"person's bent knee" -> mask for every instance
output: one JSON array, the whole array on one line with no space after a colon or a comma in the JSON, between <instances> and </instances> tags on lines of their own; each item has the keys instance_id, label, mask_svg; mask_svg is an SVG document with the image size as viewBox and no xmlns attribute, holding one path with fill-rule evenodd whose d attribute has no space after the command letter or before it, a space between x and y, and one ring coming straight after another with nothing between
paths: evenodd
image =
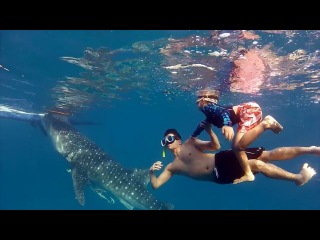
<instances>
[{"instance_id":1,"label":"person's bent knee","mask_svg":"<svg viewBox=\"0 0 320 240\"><path fill-rule=\"evenodd\" d=\"M265 166L266 163L260 160L255 159L253 160L248 160L250 161L249 164L252 171L257 172L261 172Z\"/></svg>"}]
</instances>

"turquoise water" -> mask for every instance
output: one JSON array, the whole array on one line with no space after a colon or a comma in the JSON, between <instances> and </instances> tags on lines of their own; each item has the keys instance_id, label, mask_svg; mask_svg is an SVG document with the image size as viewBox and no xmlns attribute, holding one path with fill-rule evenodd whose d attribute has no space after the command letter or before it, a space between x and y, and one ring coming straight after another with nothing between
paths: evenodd
<instances>
[{"instance_id":1,"label":"turquoise water","mask_svg":"<svg viewBox=\"0 0 320 240\"><path fill-rule=\"evenodd\" d=\"M185 50L192 52L186 58L184 50L165 58L159 52L159 48L164 47L168 38L181 39L196 36L208 37L210 31L175 31L171 30L151 31L144 30L134 31L49 31L38 30L34 31L0 31L0 66L0 104L32 112L41 112L51 109L73 112L78 120L94 121L97 125L78 125L77 128L123 165L130 168L149 168L154 161L161 160L167 165L172 159L170 153L162 160L162 149L159 143L164 131L168 128L177 128L185 140L204 117L196 108L194 91L205 86L217 86L222 93L221 104L233 104L254 99L263 107L264 115L271 114L284 126L284 130L279 136L266 131L253 145L271 149L281 146L304 146L319 145L320 140L319 119L319 57L317 51L320 45L318 31L289 31L281 33L254 32L261 36L256 45L260 48L272 43L272 51L279 56L287 56L300 49L306 50L306 58L296 58L297 65L291 69L284 63L276 70L270 70L268 80L258 93L232 92L227 80L230 70L230 62L227 58L211 62L205 55L220 50L217 45L209 46L200 43ZM87 209L120 210L126 209L116 198L109 194L116 202L111 204L99 196L88 187L85 192L86 204L82 207L75 199L71 176L68 172L68 163L54 149L48 137L38 128L28 123L0 118L0 209L51 209L83 210ZM207 182L199 182L177 175L158 190L149 189L159 199L173 203L176 210L217 210L320 209L319 198L319 179L318 174L305 185L299 188L290 182L269 179L259 173L254 182L235 185L219 185ZM307 162L319 172L319 156L305 155L290 161L276 162L276 165L293 172L299 172L303 163ZM179 70L175 73L168 72L165 67L180 64L200 64L216 67L217 73L213 75L202 72L198 68ZM252 41L242 41L231 35L230 42L221 42L229 54L232 49L242 46L249 48L256 44ZM216 128L223 150L230 145ZM84 62L91 59L97 51L102 57L95 62ZM66 61L66 57L79 60L77 65ZM88 80L82 83L79 78ZM98 67L90 70L88 66ZM205 133L200 137L206 139ZM92 52L88 56L86 50ZM76 83L71 80L77 78Z\"/></svg>"}]
</instances>

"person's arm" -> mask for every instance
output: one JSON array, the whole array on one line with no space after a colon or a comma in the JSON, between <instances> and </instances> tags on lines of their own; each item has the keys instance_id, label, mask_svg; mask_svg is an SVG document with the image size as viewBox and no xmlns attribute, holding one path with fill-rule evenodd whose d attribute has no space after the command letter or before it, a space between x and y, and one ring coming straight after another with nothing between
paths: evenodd
<instances>
[{"instance_id":1,"label":"person's arm","mask_svg":"<svg viewBox=\"0 0 320 240\"><path fill-rule=\"evenodd\" d=\"M205 120L198 124L197 128L196 129L192 134L191 137L194 138L198 137L204 129L205 128L201 125L204 123L208 122L218 127L229 126L232 128L232 122L231 120L229 111L223 107L219 105L215 104L209 104L205 106L200 110L208 117ZM220 120L216 122L210 122L210 116Z\"/></svg>"},{"instance_id":2,"label":"person's arm","mask_svg":"<svg viewBox=\"0 0 320 240\"><path fill-rule=\"evenodd\" d=\"M150 179L151 185L154 188L152 189L156 189L160 187L165 183L171 178L173 174L170 170L170 167L171 163L167 165L161 174L157 178L154 173L155 170L160 170L162 166L163 166L161 161L157 161L150 167L149 172Z\"/></svg>"},{"instance_id":3,"label":"person's arm","mask_svg":"<svg viewBox=\"0 0 320 240\"><path fill-rule=\"evenodd\" d=\"M233 139L234 135L233 124L230 117L230 112L225 108L219 105L213 104L208 104L208 105L204 107L203 112L207 115L205 116L211 115L216 117L220 119L219 126L220 127L222 128L222 133L228 141L231 141Z\"/></svg>"},{"instance_id":4,"label":"person's arm","mask_svg":"<svg viewBox=\"0 0 320 240\"><path fill-rule=\"evenodd\" d=\"M203 151L206 150L210 150L215 151L219 149L220 149L220 143L217 136L216 135L213 131L212 128L212 124L208 123L202 122L201 125L206 131L208 134L210 138L210 141L203 141L196 138L191 137L189 141L193 141L193 144L199 149Z\"/></svg>"},{"instance_id":5,"label":"person's arm","mask_svg":"<svg viewBox=\"0 0 320 240\"><path fill-rule=\"evenodd\" d=\"M227 126L233 127L232 126L232 122L231 120L229 111L225 108L219 105L215 104L209 104L205 106L203 108L203 112L204 112L206 116L213 116L220 119L221 124L220 122L219 124L223 125L218 127ZM214 124L213 122L212 124Z\"/></svg>"},{"instance_id":6,"label":"person's arm","mask_svg":"<svg viewBox=\"0 0 320 240\"><path fill-rule=\"evenodd\" d=\"M195 138L199 136L204 129L203 124L203 123L207 121L205 120L201 122L200 122L195 130L192 134L191 137Z\"/></svg>"},{"instance_id":7,"label":"person's arm","mask_svg":"<svg viewBox=\"0 0 320 240\"><path fill-rule=\"evenodd\" d=\"M207 126L206 125L205 129L208 134L210 138L210 142L206 146L208 150L216 151L217 150L221 148L220 143L218 138L215 133L214 133L212 129L212 125L210 124L206 124Z\"/></svg>"}]
</instances>

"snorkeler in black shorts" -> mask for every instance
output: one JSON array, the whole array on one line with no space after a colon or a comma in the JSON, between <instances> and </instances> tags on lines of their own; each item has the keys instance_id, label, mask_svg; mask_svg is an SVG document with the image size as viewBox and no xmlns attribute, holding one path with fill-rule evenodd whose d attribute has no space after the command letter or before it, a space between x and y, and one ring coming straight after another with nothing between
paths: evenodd
<instances>
[{"instance_id":1,"label":"snorkeler in black shorts","mask_svg":"<svg viewBox=\"0 0 320 240\"><path fill-rule=\"evenodd\" d=\"M175 175L183 176L200 181L206 181L221 184L234 184L234 180L242 175L243 171L232 149L217 152L221 147L218 139L212 128L212 124L204 122L201 125L207 133L210 139L208 142L194 137L190 137L183 142L181 136L177 130L172 128L165 131L163 137L160 142L163 149L163 157L165 157L165 150L170 151L173 156L173 160L165 165L159 160L153 163L149 169L149 174L151 186L155 189L160 187L171 179ZM271 163L273 161L286 161L302 155L311 154L320 156L320 146L295 146L293 147L280 147L270 150L266 150L262 147L257 147L245 148L244 151L248 159L249 165L253 173L259 173L271 179L286 180L294 183L298 186L301 186L308 182L317 172L305 162L302 166L300 172L296 173L289 172ZM163 166L163 170L157 177L154 171L160 171Z\"/></svg>"}]
</instances>

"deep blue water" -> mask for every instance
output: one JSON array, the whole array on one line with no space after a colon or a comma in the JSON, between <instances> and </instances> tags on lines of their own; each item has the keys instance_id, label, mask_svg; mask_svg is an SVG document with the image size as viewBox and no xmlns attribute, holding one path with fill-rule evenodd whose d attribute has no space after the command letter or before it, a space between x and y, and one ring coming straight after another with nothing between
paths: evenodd
<instances>
[{"instance_id":1,"label":"deep blue water","mask_svg":"<svg viewBox=\"0 0 320 240\"><path fill-rule=\"evenodd\" d=\"M0 64L11 71L0 70L0 80L4 85L0 86L1 104L20 105L22 109L41 112L52 104L51 90L59 81L63 81L66 76L76 76L83 70L76 66L61 60L63 56L82 57L84 50L88 47L95 48L105 47L116 49L129 46L134 42L147 41L174 36L180 38L198 32L196 31L40 31L0 31ZM75 199L71 176L67 171L69 165L54 149L48 137L43 134L40 129L28 123L4 119L0 119L0 209L105 209L125 209L121 203L109 204L88 188L85 193L86 205L81 207ZM100 123L93 126L76 126L80 131L89 137L111 155L115 160L128 167L148 168L157 160L162 160L166 164L170 162L172 156L167 152L167 157L162 159L162 149L159 143L166 128L177 128L185 140L204 116L196 108L193 98L176 95L175 100L168 100L160 91L153 91L150 96L160 95L149 103L144 104L134 98L126 99L131 93L124 92L125 97L120 100L115 100L111 107L95 107L95 104L81 113L81 118ZM161 188L155 191L148 187L159 199L173 203L177 210L209 210L295 209L320 209L319 173L301 188L290 182L269 179L259 173L254 182L235 185L219 185L207 182L199 182L180 176L175 176ZM226 92L220 103L229 104L248 99L257 100L262 107L265 115L272 114L285 128L278 136L266 131L253 145L270 149L281 146L303 146L320 145L319 104L312 101L308 94L301 87L293 91L269 92L264 95L256 96ZM299 172L303 163L307 162L319 172L320 171L319 156L305 155L289 161L275 162L276 165L293 172ZM307 47L304 41L296 41L294 45L287 46L286 41L273 37L278 46L282 46L284 52ZM230 146L217 129L217 133L223 149ZM312 50L320 48L319 40L311 46ZM292 78L307 82L306 76ZM207 138L204 133L201 138Z\"/></svg>"}]
</instances>

